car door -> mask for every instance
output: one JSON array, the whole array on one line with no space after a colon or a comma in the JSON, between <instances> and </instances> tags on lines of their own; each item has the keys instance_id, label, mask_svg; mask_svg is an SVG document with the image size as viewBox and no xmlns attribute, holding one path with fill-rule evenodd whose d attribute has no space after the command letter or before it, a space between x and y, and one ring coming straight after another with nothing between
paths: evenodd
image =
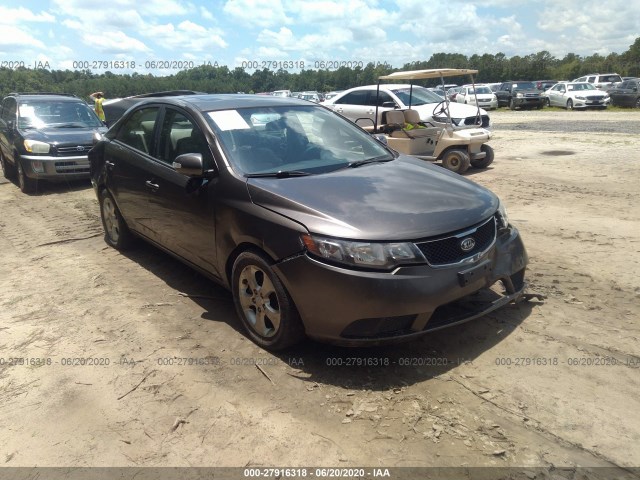
<instances>
[{"instance_id":1,"label":"car door","mask_svg":"<svg viewBox=\"0 0 640 480\"><path fill-rule=\"evenodd\" d=\"M550 106L560 106L564 107L565 105L563 101L563 94L565 90L565 86L562 84L558 84L553 87L550 91L548 97L549 95Z\"/></svg>"},{"instance_id":2,"label":"car door","mask_svg":"<svg viewBox=\"0 0 640 480\"><path fill-rule=\"evenodd\" d=\"M214 160L207 141L201 128L190 114L176 107L165 106L160 128L156 129L157 149L153 157L145 162L144 181L148 214L151 226L159 243L176 254L203 269L217 276L215 238L215 206L211 189L215 187L207 180L190 178L175 171L172 164L180 154L195 153L202 155L205 170L214 169Z\"/></svg>"},{"instance_id":3,"label":"car door","mask_svg":"<svg viewBox=\"0 0 640 480\"><path fill-rule=\"evenodd\" d=\"M360 118L366 118L370 115L371 107L368 103L369 92L366 90L357 90L350 92L338 99L333 104L333 110L354 122Z\"/></svg>"},{"instance_id":4,"label":"car door","mask_svg":"<svg viewBox=\"0 0 640 480\"><path fill-rule=\"evenodd\" d=\"M147 208L148 198L148 188L145 184L147 173L148 165L154 161L152 154L154 150L154 132L160 112L160 106L144 106L131 113L115 134L115 138L106 144L104 153L105 161L106 184L129 228L155 241L160 241L160 237L152 226L152 219Z\"/></svg>"}]
</instances>

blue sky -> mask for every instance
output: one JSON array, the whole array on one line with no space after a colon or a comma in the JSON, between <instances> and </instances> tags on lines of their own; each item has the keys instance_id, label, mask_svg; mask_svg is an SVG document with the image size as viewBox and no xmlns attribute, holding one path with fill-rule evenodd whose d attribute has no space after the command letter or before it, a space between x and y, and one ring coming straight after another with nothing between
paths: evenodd
<instances>
[{"instance_id":1,"label":"blue sky","mask_svg":"<svg viewBox=\"0 0 640 480\"><path fill-rule=\"evenodd\" d=\"M306 68L315 68L321 62L385 62L395 67L417 60L428 60L434 52L461 53L466 55L503 52L509 57L547 50L558 58L570 52L585 56L626 51L640 33L640 0L483 0L479 1L435 0L327 0L312 2L293 0L223 0L207 2L196 0L115 0L100 2L85 0L22 1L20 6L0 6L0 62L24 62L25 66L46 65L53 69L77 69L87 66L97 74L106 70L164 75L186 66L217 63L231 68L243 67L252 72L253 66L276 65L296 72L303 61ZM108 62L120 61L121 70Z\"/></svg>"}]
</instances>

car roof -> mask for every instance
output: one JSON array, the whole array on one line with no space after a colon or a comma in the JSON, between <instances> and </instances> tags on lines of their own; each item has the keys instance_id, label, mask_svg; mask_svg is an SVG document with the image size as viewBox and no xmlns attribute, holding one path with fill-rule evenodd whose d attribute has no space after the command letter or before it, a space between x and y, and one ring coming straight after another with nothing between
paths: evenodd
<instances>
[{"instance_id":1,"label":"car roof","mask_svg":"<svg viewBox=\"0 0 640 480\"><path fill-rule=\"evenodd\" d=\"M86 103L84 100L78 97L70 95L46 94L9 94L8 96L14 97L18 100L26 100L30 101L35 100L43 100L48 101L53 100L59 102L79 102Z\"/></svg>"},{"instance_id":2,"label":"car roof","mask_svg":"<svg viewBox=\"0 0 640 480\"><path fill-rule=\"evenodd\" d=\"M278 97L266 95L238 94L198 94L192 95L161 97L150 97L137 104L157 103L172 104L178 106L189 106L201 111L227 110L245 108L288 106L309 106L308 102L291 97Z\"/></svg>"}]
</instances>

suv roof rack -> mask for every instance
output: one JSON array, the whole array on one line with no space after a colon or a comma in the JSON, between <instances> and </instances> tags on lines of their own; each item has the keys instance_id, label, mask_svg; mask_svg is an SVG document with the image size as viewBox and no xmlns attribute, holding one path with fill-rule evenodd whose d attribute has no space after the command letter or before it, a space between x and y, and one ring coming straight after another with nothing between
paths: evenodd
<instances>
[{"instance_id":1,"label":"suv roof rack","mask_svg":"<svg viewBox=\"0 0 640 480\"><path fill-rule=\"evenodd\" d=\"M63 96L79 98L74 94L65 93L51 92L12 92L8 94L8 96L12 96L41 95L50 95Z\"/></svg>"}]
</instances>

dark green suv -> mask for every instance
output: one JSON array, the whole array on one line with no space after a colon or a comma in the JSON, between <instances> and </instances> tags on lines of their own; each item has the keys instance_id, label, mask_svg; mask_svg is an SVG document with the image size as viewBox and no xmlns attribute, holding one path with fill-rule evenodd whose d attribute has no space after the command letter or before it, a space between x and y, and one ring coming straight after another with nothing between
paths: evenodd
<instances>
[{"instance_id":1,"label":"dark green suv","mask_svg":"<svg viewBox=\"0 0 640 480\"><path fill-rule=\"evenodd\" d=\"M92 146L94 134L106 132L106 128L89 105L77 96L62 94L36 93L23 94L12 93L3 99L0 109L0 161L5 177L9 178L16 176L21 190L26 193L37 191L39 180L64 181L89 177L89 164L87 155Z\"/></svg>"}]
</instances>

